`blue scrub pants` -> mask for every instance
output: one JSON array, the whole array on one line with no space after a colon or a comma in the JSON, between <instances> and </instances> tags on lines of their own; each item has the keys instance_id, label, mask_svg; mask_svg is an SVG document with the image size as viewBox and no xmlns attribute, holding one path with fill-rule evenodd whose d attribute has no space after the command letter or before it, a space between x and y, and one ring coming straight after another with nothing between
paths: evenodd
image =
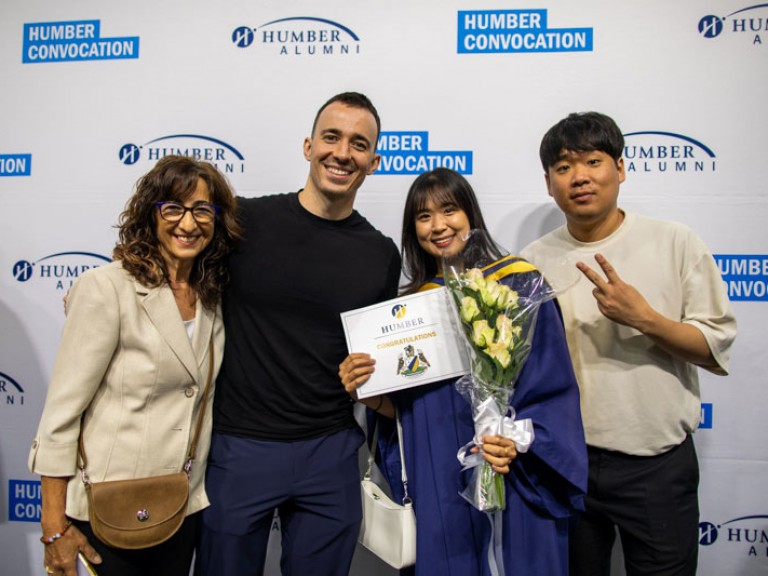
<instances>
[{"instance_id":1,"label":"blue scrub pants","mask_svg":"<svg viewBox=\"0 0 768 576\"><path fill-rule=\"evenodd\" d=\"M356 427L317 438L292 442L270 442L213 433L206 478L206 490L212 505L201 514L195 576L259 576L263 574L269 536L275 508L279 510L282 532L281 568L283 576L347 576L358 539L362 513L357 452L364 439L362 431Z\"/></svg>"}]
</instances>

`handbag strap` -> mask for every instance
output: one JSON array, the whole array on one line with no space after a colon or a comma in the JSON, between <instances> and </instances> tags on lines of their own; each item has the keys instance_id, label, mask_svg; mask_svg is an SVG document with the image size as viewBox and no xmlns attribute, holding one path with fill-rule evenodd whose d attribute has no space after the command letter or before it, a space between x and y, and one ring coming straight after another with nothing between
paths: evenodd
<instances>
[{"instance_id":1,"label":"handbag strap","mask_svg":"<svg viewBox=\"0 0 768 576\"><path fill-rule=\"evenodd\" d=\"M404 452L402 427L399 409L395 406L395 417L401 463L401 479L403 486L404 493L403 504L408 504L412 503L412 499L409 495L408 490L408 484ZM372 470L378 445L378 424L379 418L378 414L375 418L374 432L372 438L372 443L369 447L368 466L367 470L365 474L365 479L371 480Z\"/></svg>"},{"instance_id":2,"label":"handbag strap","mask_svg":"<svg viewBox=\"0 0 768 576\"><path fill-rule=\"evenodd\" d=\"M198 442L206 410L213 377L214 363L214 354L213 335L211 335L208 348L209 354L208 372L200 409L184 467L188 477L194 460ZM82 426L78 444L78 451L80 462L79 466L83 483L89 484L86 472L87 461L83 441Z\"/></svg>"},{"instance_id":3,"label":"handbag strap","mask_svg":"<svg viewBox=\"0 0 768 576\"><path fill-rule=\"evenodd\" d=\"M195 430L193 435L188 454L187 462L184 467L188 475L195 457L198 442L207 406L214 368L214 357L213 334L209 342L209 361L207 378L201 404L201 408L198 414Z\"/></svg>"}]
</instances>

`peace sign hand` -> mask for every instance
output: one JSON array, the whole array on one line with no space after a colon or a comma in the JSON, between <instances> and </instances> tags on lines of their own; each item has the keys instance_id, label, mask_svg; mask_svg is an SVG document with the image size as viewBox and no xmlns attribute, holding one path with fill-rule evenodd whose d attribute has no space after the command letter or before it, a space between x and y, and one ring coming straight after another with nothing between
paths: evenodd
<instances>
[{"instance_id":1,"label":"peace sign hand","mask_svg":"<svg viewBox=\"0 0 768 576\"><path fill-rule=\"evenodd\" d=\"M583 262L577 262L576 266L595 287L593 294L597 302L599 311L607 318L617 323L635 328L643 332L647 323L651 321L656 313L641 294L632 286L624 282L613 267L602 254L595 254L595 260L600 266L605 275L607 280L603 279L598 273Z\"/></svg>"}]
</instances>

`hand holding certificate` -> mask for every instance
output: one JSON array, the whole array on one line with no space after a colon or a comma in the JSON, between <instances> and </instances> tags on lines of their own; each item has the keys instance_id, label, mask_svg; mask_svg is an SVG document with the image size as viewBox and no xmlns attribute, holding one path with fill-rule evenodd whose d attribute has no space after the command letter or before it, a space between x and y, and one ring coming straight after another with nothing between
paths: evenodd
<instances>
[{"instance_id":1,"label":"hand holding certificate","mask_svg":"<svg viewBox=\"0 0 768 576\"><path fill-rule=\"evenodd\" d=\"M341 316L349 351L366 353L376 360L376 369L367 382L358 388L357 393L360 399L446 379L468 373L469 367L466 352L456 322L447 291L441 288L401 297L364 308L343 313Z\"/></svg>"}]
</instances>

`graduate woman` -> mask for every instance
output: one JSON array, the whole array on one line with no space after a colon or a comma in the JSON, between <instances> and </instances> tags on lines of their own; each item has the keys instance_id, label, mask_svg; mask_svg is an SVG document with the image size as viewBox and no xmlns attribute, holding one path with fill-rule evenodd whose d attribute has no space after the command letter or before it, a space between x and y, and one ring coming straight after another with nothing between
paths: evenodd
<instances>
[{"instance_id":1,"label":"graduate woman","mask_svg":"<svg viewBox=\"0 0 768 576\"><path fill-rule=\"evenodd\" d=\"M396 499L403 497L397 440L392 421L395 405L401 414L409 492L415 507L417 523L417 564L403 573L420 575L437 574L463 576L494 574L568 575L568 523L581 506L586 485L586 451L580 414L578 389L569 358L560 312L553 299L540 304L528 359L520 374L511 401L518 420L531 418L536 438L525 453L519 453L511 439L500 436L483 436L481 447L475 448L505 479L506 506L501 515L501 542L494 546L491 516L474 508L460 493L466 488L473 470L463 471L456 453L475 436L471 405L458 393L453 379L400 391L391 395L365 398L364 402L379 417L381 466ZM514 257L505 257L488 234L475 194L466 179L454 171L442 168L418 176L409 190L404 211L402 242L404 274L408 281L402 294L409 294L442 286L442 257L460 253L473 229L491 264L483 272L522 294L533 275L540 275L527 261ZM346 389L356 399L356 388L368 381L376 362L367 354L351 353L340 366L339 374Z\"/></svg>"}]
</instances>

